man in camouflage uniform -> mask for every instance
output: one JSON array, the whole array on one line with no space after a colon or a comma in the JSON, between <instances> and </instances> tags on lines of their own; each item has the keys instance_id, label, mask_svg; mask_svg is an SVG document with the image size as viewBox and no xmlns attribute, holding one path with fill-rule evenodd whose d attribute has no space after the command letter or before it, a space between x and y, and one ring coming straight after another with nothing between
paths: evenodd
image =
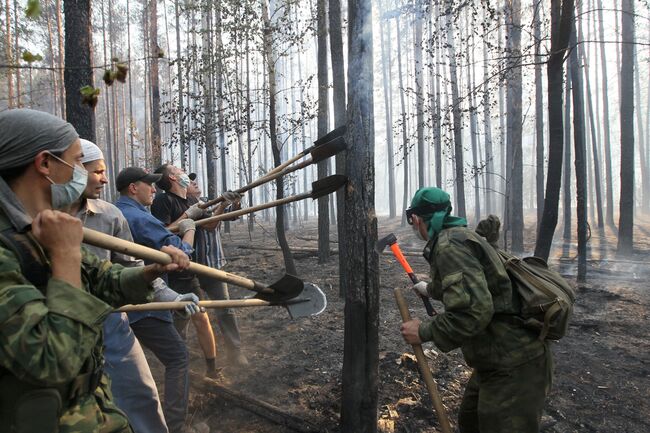
<instances>
[{"instance_id":1,"label":"man in camouflage uniform","mask_svg":"<svg viewBox=\"0 0 650 433\"><path fill-rule=\"evenodd\" d=\"M0 266L0 432L40 433L45 432L71 433L76 432L119 433L132 431L125 416L113 403L106 376L102 372L102 323L113 307L147 301L151 293L150 282L166 272L187 268L190 264L185 255L173 248L165 248L172 258L172 264L127 268L102 261L80 247L83 237L81 221L64 212L83 193L88 175L80 164L83 155L77 134L71 125L51 115L31 110L9 110L0 114Z\"/></svg>"},{"instance_id":2,"label":"man in camouflage uniform","mask_svg":"<svg viewBox=\"0 0 650 433\"><path fill-rule=\"evenodd\" d=\"M513 318L519 312L519 304L506 271L493 247L483 238L467 228L465 219L451 216L451 205L449 195L438 188L423 188L417 191L407 212L407 219L419 237L428 241L424 253L431 266L431 283L421 282L414 286L414 290L443 302L445 311L426 323L416 319L404 323L400 329L407 343L414 344L431 341L444 352L460 347L467 363L473 370L460 407L458 420L461 433L538 433L545 399L550 389L552 376L552 361L550 349L546 343L538 340L537 334L518 325Z\"/></svg>"}]
</instances>

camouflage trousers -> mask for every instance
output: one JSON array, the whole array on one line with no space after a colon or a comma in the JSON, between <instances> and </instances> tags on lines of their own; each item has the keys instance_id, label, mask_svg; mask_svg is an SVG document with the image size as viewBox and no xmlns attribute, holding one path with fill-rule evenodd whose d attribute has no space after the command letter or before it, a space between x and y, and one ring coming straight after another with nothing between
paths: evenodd
<instances>
[{"instance_id":1,"label":"camouflage trousers","mask_svg":"<svg viewBox=\"0 0 650 433\"><path fill-rule=\"evenodd\" d=\"M539 433L540 421L546 398L551 388L553 367L551 349L546 345L544 354L512 369L478 371L474 370L467 385L459 411L459 428L461 433L503 433L507 432L526 433Z\"/></svg>"}]
</instances>

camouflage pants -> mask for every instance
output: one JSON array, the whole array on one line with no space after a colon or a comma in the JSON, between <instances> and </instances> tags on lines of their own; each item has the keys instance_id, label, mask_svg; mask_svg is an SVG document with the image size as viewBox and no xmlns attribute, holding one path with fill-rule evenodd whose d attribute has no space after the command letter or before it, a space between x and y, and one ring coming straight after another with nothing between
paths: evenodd
<instances>
[{"instance_id":1,"label":"camouflage pants","mask_svg":"<svg viewBox=\"0 0 650 433\"><path fill-rule=\"evenodd\" d=\"M552 384L552 373L553 367L551 349L546 345L546 353L526 363L511 369L480 371L474 370L466 388L459 412L459 428L461 433L503 433L507 432L528 433L538 433L546 396L549 392Z\"/></svg>"}]
</instances>

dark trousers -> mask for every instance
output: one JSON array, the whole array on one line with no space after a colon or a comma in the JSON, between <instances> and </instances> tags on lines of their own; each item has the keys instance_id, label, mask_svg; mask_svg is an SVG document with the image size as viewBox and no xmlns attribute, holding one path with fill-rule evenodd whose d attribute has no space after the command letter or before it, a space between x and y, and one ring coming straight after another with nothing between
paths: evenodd
<instances>
[{"instance_id":1,"label":"dark trousers","mask_svg":"<svg viewBox=\"0 0 650 433\"><path fill-rule=\"evenodd\" d=\"M153 352L165 368L165 376L164 399L162 406L166 422L170 433L182 433L184 429L185 418L187 413L189 393L189 355L185 343L172 323L151 317L147 317L130 324L140 343Z\"/></svg>"},{"instance_id":2,"label":"dark trousers","mask_svg":"<svg viewBox=\"0 0 650 433\"><path fill-rule=\"evenodd\" d=\"M526 433L538 433L546 397L550 391L552 383L552 360L550 348L546 346L546 353L515 368L483 371L474 370L465 390L464 396L459 411L459 429L461 433L503 433L507 432Z\"/></svg>"},{"instance_id":3,"label":"dark trousers","mask_svg":"<svg viewBox=\"0 0 650 433\"><path fill-rule=\"evenodd\" d=\"M223 309L219 308L216 313L219 328L224 338L224 343L227 350L239 350L241 346L241 341L236 316L233 309L227 308ZM230 299L227 283L213 279L199 276L200 286L206 293L211 300L226 300Z\"/></svg>"}]
</instances>

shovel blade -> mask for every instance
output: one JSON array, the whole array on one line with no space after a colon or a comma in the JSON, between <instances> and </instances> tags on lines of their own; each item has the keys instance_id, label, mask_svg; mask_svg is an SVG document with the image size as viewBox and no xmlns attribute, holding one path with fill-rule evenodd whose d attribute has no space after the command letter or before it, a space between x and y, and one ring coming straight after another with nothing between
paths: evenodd
<instances>
[{"instance_id":1,"label":"shovel blade","mask_svg":"<svg viewBox=\"0 0 650 433\"><path fill-rule=\"evenodd\" d=\"M325 295L319 287L311 283L304 283L304 289L301 295L286 302L285 306L287 309L291 319L313 316L320 314L326 309L327 304L327 300Z\"/></svg>"},{"instance_id":2,"label":"shovel blade","mask_svg":"<svg viewBox=\"0 0 650 433\"><path fill-rule=\"evenodd\" d=\"M314 147L310 153L311 155L312 163L316 163L324 160L333 156L347 148L347 145L345 141L344 137L338 137L319 146Z\"/></svg>"},{"instance_id":3,"label":"shovel blade","mask_svg":"<svg viewBox=\"0 0 650 433\"><path fill-rule=\"evenodd\" d=\"M312 183L312 187L311 198L314 199L328 195L336 191L347 183L348 179L345 175L332 175L316 181Z\"/></svg>"},{"instance_id":4,"label":"shovel blade","mask_svg":"<svg viewBox=\"0 0 650 433\"><path fill-rule=\"evenodd\" d=\"M266 293L262 292L257 294L255 298L274 303L287 301L300 295L304 287L304 282L294 275L285 274L281 279L270 285L268 287L274 291L271 293Z\"/></svg>"},{"instance_id":5,"label":"shovel blade","mask_svg":"<svg viewBox=\"0 0 650 433\"><path fill-rule=\"evenodd\" d=\"M314 143L315 146L319 146L332 140L335 138L345 135L347 131L347 126L343 125L329 132L325 135L317 139Z\"/></svg>"}]
</instances>

